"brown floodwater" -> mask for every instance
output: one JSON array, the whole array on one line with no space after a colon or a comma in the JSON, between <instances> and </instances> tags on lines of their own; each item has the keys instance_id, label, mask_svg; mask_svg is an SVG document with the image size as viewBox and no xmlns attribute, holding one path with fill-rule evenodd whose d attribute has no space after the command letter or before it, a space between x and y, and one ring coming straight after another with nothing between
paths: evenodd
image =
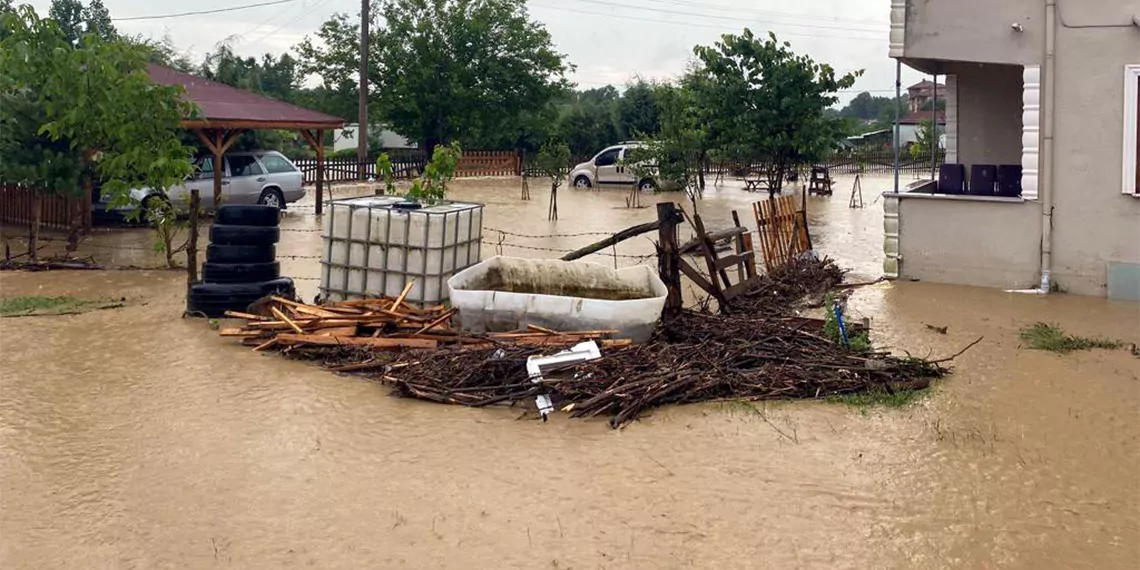
<instances>
[{"instance_id":1,"label":"brown floodwater","mask_svg":"<svg viewBox=\"0 0 1140 570\"><path fill-rule=\"evenodd\" d=\"M1017 329L1042 319L1074 332L1140 341L1140 305L1062 295L1035 297L984 289L921 283L883 283L857 290L849 306L871 320L875 343L919 355L950 355L980 336L985 339L954 362L956 372L916 404L900 409L867 409L799 401L756 408L719 404L665 408L618 432L601 421L519 419L518 411L450 407L391 397L386 387L251 350L215 335L202 320L180 319L186 277L177 271L0 273L0 295L126 296L128 307L71 316L0 319L0 568L995 568L1136 568L1140 561L1140 361L1124 349L1057 355L1021 348ZM613 231L654 218L653 208L627 209L622 191L561 192L559 222L546 222L547 193L532 186L533 201L521 204L513 181L458 183L454 197L485 202L487 228L532 235ZM851 269L859 281L881 273L882 212L874 197L890 184L886 178L865 181L866 209L847 209L848 179L832 199L810 199L816 249ZM307 298L315 294L320 238L310 203L300 203L285 218L282 255L285 273L294 275ZM82 250L105 264L150 266L160 263L144 230L99 230ZM599 236L525 238L487 230L483 253L547 257L590 243ZM723 227L735 208L750 227L752 195L728 188L708 193L699 207L709 226ZM648 239L617 246L621 257L652 252ZM943 336L926 326L949 327Z\"/></svg>"}]
</instances>

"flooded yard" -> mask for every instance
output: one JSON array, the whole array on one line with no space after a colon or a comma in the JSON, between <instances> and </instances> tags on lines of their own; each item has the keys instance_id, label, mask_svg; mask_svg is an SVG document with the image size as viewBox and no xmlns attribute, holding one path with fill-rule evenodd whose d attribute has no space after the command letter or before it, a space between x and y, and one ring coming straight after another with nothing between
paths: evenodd
<instances>
[{"instance_id":1,"label":"flooded yard","mask_svg":"<svg viewBox=\"0 0 1140 570\"><path fill-rule=\"evenodd\" d=\"M201 320L183 319L185 273L170 270L0 273L0 294L128 298L125 308L68 316L0 319L0 568L349 568L1135 568L1140 561L1140 361L1126 349L1055 354L1022 348L1017 330L1039 320L1054 322L1072 333L1140 341L1140 305L1061 295L1040 297L929 283L882 283L858 289L850 309L871 319L874 343L918 355L950 355L979 337L985 339L954 362L955 372L919 401L901 408L865 408L837 403L709 404L661 409L620 432L601 421L570 421L557 414L545 425L506 409L468 409L393 398L386 387L251 350L216 334ZM486 203L483 256L554 257L656 216L652 202L677 196L643 196L643 209L627 209L623 190L560 191L560 221L546 222L548 190L532 184L532 201L521 202L516 180L457 182L452 198ZM864 179L865 209L847 208L851 179L839 179L835 196L808 201L815 249L852 271L851 281L871 281L882 273L882 204L873 201L891 180ZM311 200L292 207L283 220L282 268L307 300L317 293L321 237ZM146 229L99 230L81 251L108 265L158 266ZM734 185L709 190L699 207L710 229L729 226L733 209L752 228L751 202L761 198ZM588 259L628 266L654 251L648 235Z\"/></svg>"}]
</instances>

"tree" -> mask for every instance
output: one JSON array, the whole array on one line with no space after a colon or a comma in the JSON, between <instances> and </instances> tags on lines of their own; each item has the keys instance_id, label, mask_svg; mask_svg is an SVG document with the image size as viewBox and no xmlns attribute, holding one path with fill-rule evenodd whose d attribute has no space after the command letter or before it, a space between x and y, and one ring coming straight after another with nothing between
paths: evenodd
<instances>
[{"instance_id":1,"label":"tree","mask_svg":"<svg viewBox=\"0 0 1140 570\"><path fill-rule=\"evenodd\" d=\"M618 105L619 129L621 136L631 138L651 136L657 133L660 128L659 112L656 97L655 86L640 79L635 83L629 86L624 93Z\"/></svg>"},{"instance_id":2,"label":"tree","mask_svg":"<svg viewBox=\"0 0 1140 570\"><path fill-rule=\"evenodd\" d=\"M741 35L725 35L713 46L697 46L694 50L708 86L701 98L711 112L711 128L716 134L717 146L721 148L739 147L745 149L752 159L763 161L772 194L781 188L787 168L819 158L837 143L842 134L842 126L838 118L827 117L824 111L838 100L836 93L852 86L862 70L837 77L830 65L817 63L808 56L795 54L787 42L780 43L771 32L766 39L757 38L747 27Z\"/></svg>"},{"instance_id":3,"label":"tree","mask_svg":"<svg viewBox=\"0 0 1140 570\"><path fill-rule=\"evenodd\" d=\"M438 143L462 138L466 133L514 132L525 113L538 112L567 88L565 57L554 50L551 36L541 24L530 20L525 4L514 0L393 0L384 4L383 15L388 27L375 35L377 72L371 79L376 85L374 99L381 113L397 132L419 141L423 148L434 148Z\"/></svg>"},{"instance_id":4,"label":"tree","mask_svg":"<svg viewBox=\"0 0 1140 570\"><path fill-rule=\"evenodd\" d=\"M92 0L85 8L79 0L52 0L49 10L49 17L57 23L69 43L75 46L85 34L95 34L105 40L111 40L117 36L117 32L111 21L110 13L100 0Z\"/></svg>"},{"instance_id":5,"label":"tree","mask_svg":"<svg viewBox=\"0 0 1140 570\"><path fill-rule=\"evenodd\" d=\"M660 128L657 135L647 140L644 147L635 147L628 151L627 167L634 173L636 181L649 177L678 184L688 195L694 207L701 192L701 174L703 163L709 147L709 132L705 114L700 101L704 87L701 74L690 72L676 85L663 84L656 88L655 95L660 115Z\"/></svg>"},{"instance_id":6,"label":"tree","mask_svg":"<svg viewBox=\"0 0 1140 570\"><path fill-rule=\"evenodd\" d=\"M566 180L569 171L570 149L565 143L558 141L548 141L541 149L535 161L535 167L542 176L551 178L551 195L548 213L548 221L557 221L558 217L557 198L557 190Z\"/></svg>"},{"instance_id":7,"label":"tree","mask_svg":"<svg viewBox=\"0 0 1140 570\"><path fill-rule=\"evenodd\" d=\"M180 100L180 88L155 85L146 73L149 51L136 44L118 39L107 40L95 33L85 34L75 44L53 19L41 19L30 6L0 15L0 93L6 104L0 107L5 134L0 139L0 178L40 191L75 196L91 191L97 179L102 183L101 191L113 206L130 204L129 188L145 186L163 191L191 174L190 150L179 141L179 125L182 118L193 116L194 108ZM75 249L80 221L79 210L73 212L69 249Z\"/></svg>"}]
</instances>

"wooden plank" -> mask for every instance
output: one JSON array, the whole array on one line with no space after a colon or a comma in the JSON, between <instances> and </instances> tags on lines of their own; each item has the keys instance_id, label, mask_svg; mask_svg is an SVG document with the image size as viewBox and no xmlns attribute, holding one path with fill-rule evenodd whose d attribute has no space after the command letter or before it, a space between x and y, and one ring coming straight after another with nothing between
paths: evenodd
<instances>
[{"instance_id":1,"label":"wooden plank","mask_svg":"<svg viewBox=\"0 0 1140 570\"><path fill-rule=\"evenodd\" d=\"M323 346L360 346L376 348L399 348L434 349L438 347L438 342L434 340L399 338L375 338L367 337L327 336L300 334L285 334L279 334L276 338L280 343L293 345L304 344Z\"/></svg>"},{"instance_id":2,"label":"wooden plank","mask_svg":"<svg viewBox=\"0 0 1140 570\"><path fill-rule=\"evenodd\" d=\"M414 279L406 284L402 291L393 304L389 312L396 313L398 309L405 299L410 292L415 283Z\"/></svg>"},{"instance_id":3,"label":"wooden plank","mask_svg":"<svg viewBox=\"0 0 1140 570\"><path fill-rule=\"evenodd\" d=\"M756 277L756 262L751 233L745 233L741 237L744 249L749 254L749 259L745 266L746 272L746 279L750 279Z\"/></svg>"},{"instance_id":4,"label":"wooden plank","mask_svg":"<svg viewBox=\"0 0 1140 570\"><path fill-rule=\"evenodd\" d=\"M719 258L716 264L718 270L728 268L734 266L741 266L753 256L753 252L746 252L742 254L735 254ZM741 272L741 276L743 281L744 274Z\"/></svg>"},{"instance_id":5,"label":"wooden plank","mask_svg":"<svg viewBox=\"0 0 1140 570\"><path fill-rule=\"evenodd\" d=\"M317 334L323 336L355 336L357 333L357 326L347 326L345 327L332 327L325 329L321 329Z\"/></svg>"},{"instance_id":6,"label":"wooden plank","mask_svg":"<svg viewBox=\"0 0 1140 570\"><path fill-rule=\"evenodd\" d=\"M331 317L333 318L342 317L343 315L294 301L275 295L270 297L271 300L290 307L294 311L318 317Z\"/></svg>"},{"instance_id":7,"label":"wooden plank","mask_svg":"<svg viewBox=\"0 0 1140 570\"><path fill-rule=\"evenodd\" d=\"M272 314L285 323L298 334L304 334L305 331L293 321L286 316L283 312L276 307L269 307Z\"/></svg>"},{"instance_id":8,"label":"wooden plank","mask_svg":"<svg viewBox=\"0 0 1140 570\"><path fill-rule=\"evenodd\" d=\"M264 350L275 346L278 342L276 338L273 338L253 348L253 351L256 352Z\"/></svg>"},{"instance_id":9,"label":"wooden plank","mask_svg":"<svg viewBox=\"0 0 1140 570\"><path fill-rule=\"evenodd\" d=\"M430 330L442 324L450 319L458 310L453 308L447 311L442 315L440 317L424 326L415 333L417 334L421 334Z\"/></svg>"},{"instance_id":10,"label":"wooden plank","mask_svg":"<svg viewBox=\"0 0 1140 570\"><path fill-rule=\"evenodd\" d=\"M714 288L711 283L685 260L681 258L680 263L681 272L685 275L699 287L711 295L714 295Z\"/></svg>"},{"instance_id":11,"label":"wooden plank","mask_svg":"<svg viewBox=\"0 0 1140 570\"><path fill-rule=\"evenodd\" d=\"M219 331L219 335L225 337L255 337L263 335L265 331L259 330L252 330L241 328L224 328Z\"/></svg>"},{"instance_id":12,"label":"wooden plank","mask_svg":"<svg viewBox=\"0 0 1140 570\"><path fill-rule=\"evenodd\" d=\"M244 319L250 321L264 321L271 320L269 317L236 311L227 310L224 314L227 317Z\"/></svg>"}]
</instances>

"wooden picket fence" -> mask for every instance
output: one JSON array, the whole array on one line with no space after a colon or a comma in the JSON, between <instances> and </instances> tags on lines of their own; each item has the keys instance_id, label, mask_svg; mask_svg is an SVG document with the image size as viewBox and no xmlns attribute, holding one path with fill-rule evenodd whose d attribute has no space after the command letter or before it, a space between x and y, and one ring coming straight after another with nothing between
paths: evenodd
<instances>
[{"instance_id":1,"label":"wooden picket fence","mask_svg":"<svg viewBox=\"0 0 1140 570\"><path fill-rule=\"evenodd\" d=\"M517 176L521 174L521 163L519 154L510 150L502 151L464 151L456 172L457 178L489 176ZM375 159L362 162L351 159L325 159L325 181L330 183L341 182L355 182L371 177L377 177ZM402 149L398 151L388 151L396 178L412 178L422 173L426 160L425 152L417 149ZM315 184L316 180L317 163L315 159L300 159L293 162L303 172L303 184Z\"/></svg>"},{"instance_id":2,"label":"wooden picket fence","mask_svg":"<svg viewBox=\"0 0 1140 570\"><path fill-rule=\"evenodd\" d=\"M812 249L805 210L797 207L796 196L789 195L776 197L754 203L753 207L758 229L761 252L768 272L783 266L796 257Z\"/></svg>"},{"instance_id":3,"label":"wooden picket fence","mask_svg":"<svg viewBox=\"0 0 1140 570\"><path fill-rule=\"evenodd\" d=\"M8 185L0 185L0 223L16 225L29 225L34 220L35 192L27 187ZM53 195L42 195L40 199L41 219L41 228L69 230L73 208L80 207L85 208L84 217L86 227L90 227L91 213L91 204L81 198L70 198Z\"/></svg>"}]
</instances>

